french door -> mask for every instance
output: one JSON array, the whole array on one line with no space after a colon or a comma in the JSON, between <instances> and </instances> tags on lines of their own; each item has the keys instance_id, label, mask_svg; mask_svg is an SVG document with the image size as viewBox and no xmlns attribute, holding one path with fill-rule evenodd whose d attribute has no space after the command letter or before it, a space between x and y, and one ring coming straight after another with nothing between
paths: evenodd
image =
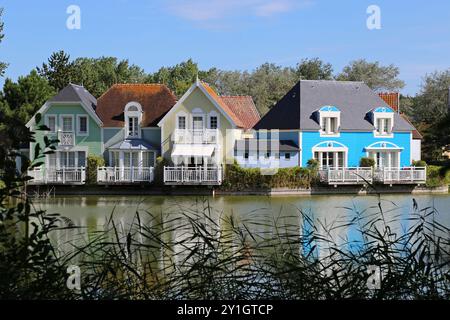
<instances>
[{"instance_id":1,"label":"french door","mask_svg":"<svg viewBox=\"0 0 450 320\"><path fill-rule=\"evenodd\" d=\"M322 169L335 168L340 167L344 167L345 158L345 154L343 151L325 152L321 152L323 151L319 152L315 152L314 154L314 158L319 161L319 164Z\"/></svg>"},{"instance_id":2,"label":"french door","mask_svg":"<svg viewBox=\"0 0 450 320\"><path fill-rule=\"evenodd\" d=\"M390 151L380 151L376 152L372 152L368 155L375 160L375 164L377 168L393 168L398 167L399 159L399 154L398 152Z\"/></svg>"}]
</instances>

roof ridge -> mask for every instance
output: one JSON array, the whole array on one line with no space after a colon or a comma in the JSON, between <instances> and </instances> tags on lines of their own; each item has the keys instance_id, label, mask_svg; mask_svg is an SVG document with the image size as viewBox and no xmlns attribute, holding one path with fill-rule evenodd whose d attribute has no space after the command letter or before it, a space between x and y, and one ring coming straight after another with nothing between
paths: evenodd
<instances>
[{"instance_id":1,"label":"roof ridge","mask_svg":"<svg viewBox=\"0 0 450 320\"><path fill-rule=\"evenodd\" d=\"M317 80L303 79L298 80L301 82L322 82L339 83L365 83L364 81L360 81L342 80L334 80L336 79L328 80Z\"/></svg>"}]
</instances>

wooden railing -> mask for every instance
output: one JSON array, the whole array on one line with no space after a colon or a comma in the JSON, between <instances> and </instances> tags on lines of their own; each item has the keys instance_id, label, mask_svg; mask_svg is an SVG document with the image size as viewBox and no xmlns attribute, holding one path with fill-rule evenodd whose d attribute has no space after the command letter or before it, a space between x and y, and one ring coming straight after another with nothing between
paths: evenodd
<instances>
[{"instance_id":1,"label":"wooden railing","mask_svg":"<svg viewBox=\"0 0 450 320\"><path fill-rule=\"evenodd\" d=\"M59 145L64 146L73 146L75 143L75 134L72 132L68 132L58 131L58 135Z\"/></svg>"},{"instance_id":2,"label":"wooden railing","mask_svg":"<svg viewBox=\"0 0 450 320\"><path fill-rule=\"evenodd\" d=\"M131 183L152 182L154 179L154 167L97 167L97 182L102 184Z\"/></svg>"},{"instance_id":3,"label":"wooden railing","mask_svg":"<svg viewBox=\"0 0 450 320\"><path fill-rule=\"evenodd\" d=\"M342 184L363 184L367 182L372 182L373 180L372 168L368 167L345 167L341 168L329 168L324 170L320 170L321 179L331 184L339 183Z\"/></svg>"},{"instance_id":4,"label":"wooden railing","mask_svg":"<svg viewBox=\"0 0 450 320\"><path fill-rule=\"evenodd\" d=\"M36 168L28 171L28 176L34 178L27 183L31 184L84 184L86 177L86 171L84 167L64 167L62 168Z\"/></svg>"},{"instance_id":5,"label":"wooden railing","mask_svg":"<svg viewBox=\"0 0 450 320\"><path fill-rule=\"evenodd\" d=\"M173 138L174 143L189 144L193 143L206 144L213 144L217 143L218 139L218 129L175 129L174 133Z\"/></svg>"},{"instance_id":6,"label":"wooden railing","mask_svg":"<svg viewBox=\"0 0 450 320\"><path fill-rule=\"evenodd\" d=\"M222 184L222 176L223 172L221 167L188 167L183 166L179 167L164 167L164 182L167 184Z\"/></svg>"},{"instance_id":7,"label":"wooden railing","mask_svg":"<svg viewBox=\"0 0 450 320\"><path fill-rule=\"evenodd\" d=\"M426 167L398 167L396 168L383 168L375 169L376 174L377 178L381 181L385 183L425 183L427 175L426 172Z\"/></svg>"},{"instance_id":8,"label":"wooden railing","mask_svg":"<svg viewBox=\"0 0 450 320\"><path fill-rule=\"evenodd\" d=\"M389 168L378 168L374 169L366 167L348 167L344 168L334 168L320 169L319 174L320 180L334 185L341 184L358 184L371 183L374 181L378 181L387 184L409 184L407 183L418 184L425 183L427 175L426 172L426 167L411 167Z\"/></svg>"}]
</instances>

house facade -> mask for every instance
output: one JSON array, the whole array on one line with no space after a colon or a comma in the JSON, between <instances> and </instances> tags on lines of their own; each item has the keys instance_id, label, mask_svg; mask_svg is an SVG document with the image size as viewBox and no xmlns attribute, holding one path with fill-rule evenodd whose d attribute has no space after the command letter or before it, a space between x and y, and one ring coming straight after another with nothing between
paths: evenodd
<instances>
[{"instance_id":1,"label":"house facade","mask_svg":"<svg viewBox=\"0 0 450 320\"><path fill-rule=\"evenodd\" d=\"M153 169L156 163L156 159L160 154L161 131L157 124L160 119L175 105L176 99L172 92L164 85L156 84L115 84L98 99L96 111L103 124L102 130L103 134L103 156L107 165L98 169L97 176L98 184L124 184L150 182L154 179Z\"/></svg>"},{"instance_id":2,"label":"house facade","mask_svg":"<svg viewBox=\"0 0 450 320\"><path fill-rule=\"evenodd\" d=\"M40 145L41 150L45 149L44 139L59 139L55 152L47 155L42 159L43 165L29 173L34 179L29 183L44 184L83 184L85 180L85 171L87 156L90 154L102 156L104 148L102 141L102 122L96 112L96 99L83 87L74 84L70 84L42 106L38 112L41 116L40 122L36 124L36 117L32 118L27 124L32 132L38 125L45 125L51 130L47 131L36 131L35 139L36 143L30 143L30 160L35 157L36 144Z\"/></svg>"},{"instance_id":3,"label":"house facade","mask_svg":"<svg viewBox=\"0 0 450 320\"><path fill-rule=\"evenodd\" d=\"M420 182L424 179L424 172L415 173L411 167L412 161L417 159L420 154L420 146L414 143L414 134L415 128L402 116L391 108L385 101L362 82L324 81L300 80L255 126L258 138L262 133L265 135L276 134L279 141L288 141L292 145L298 146L298 150L291 150L289 156L284 158L284 166L298 166L305 167L310 159L318 160L319 168L329 174L335 174L344 180L346 175L352 175L353 170L372 170L368 168L360 169L360 158L372 158L375 163L375 169L387 171L389 175L403 175L411 179L407 182L416 182L413 176L420 176ZM402 169L408 169L409 173L404 173ZM246 161L242 161L242 165L246 166Z\"/></svg>"},{"instance_id":4,"label":"house facade","mask_svg":"<svg viewBox=\"0 0 450 320\"><path fill-rule=\"evenodd\" d=\"M161 152L168 165L164 169L164 183L169 184L205 184L216 185L222 183L225 163L232 163L234 154L233 150L235 141L241 138L260 119L259 114L251 98L247 96L219 96L207 83L197 80L161 120L158 125L161 129Z\"/></svg>"},{"instance_id":5,"label":"house facade","mask_svg":"<svg viewBox=\"0 0 450 320\"><path fill-rule=\"evenodd\" d=\"M207 83L197 80L178 101L173 94L164 84L116 84L96 100L85 88L71 84L62 90L39 110L43 118L36 125L34 116L27 125L32 129L39 124L46 124L50 131L37 133L37 142L43 145L44 137L59 139L55 154L46 155L44 164L30 173L34 184L81 184L85 183L87 155L96 155L104 158L106 165L97 169L97 184L133 184L153 182L157 156L161 156L163 163L163 182L168 185L220 185L224 178L226 165L235 161L243 167L269 169L307 166L312 158L318 162L320 178L331 184L357 184L378 180L387 183L422 183L425 179L426 169L411 167L412 161L420 159L420 135L405 116L385 97L374 92L361 82L321 81L301 80L261 119L251 96L219 96ZM361 158L373 158L375 169L360 166ZM29 150L36 150L33 143Z\"/></svg>"}]
</instances>

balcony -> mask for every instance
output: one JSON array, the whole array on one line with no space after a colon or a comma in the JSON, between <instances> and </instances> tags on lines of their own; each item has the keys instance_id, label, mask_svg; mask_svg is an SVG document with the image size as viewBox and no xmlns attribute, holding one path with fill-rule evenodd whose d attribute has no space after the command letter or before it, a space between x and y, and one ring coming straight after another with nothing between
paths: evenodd
<instances>
[{"instance_id":1,"label":"balcony","mask_svg":"<svg viewBox=\"0 0 450 320\"><path fill-rule=\"evenodd\" d=\"M59 146L67 146L67 147L76 145L75 144L75 134L72 132L68 132L58 131L58 134Z\"/></svg>"},{"instance_id":2,"label":"balcony","mask_svg":"<svg viewBox=\"0 0 450 320\"><path fill-rule=\"evenodd\" d=\"M174 143L179 144L214 144L218 143L218 129L176 129L173 135L173 139Z\"/></svg>"},{"instance_id":3,"label":"balcony","mask_svg":"<svg viewBox=\"0 0 450 320\"><path fill-rule=\"evenodd\" d=\"M86 173L84 167L71 167L69 168L36 168L27 172L29 177L34 178L27 183L34 185L56 184L77 185L81 185L85 183Z\"/></svg>"},{"instance_id":4,"label":"balcony","mask_svg":"<svg viewBox=\"0 0 450 320\"><path fill-rule=\"evenodd\" d=\"M190 167L182 166L180 167L164 167L164 183L168 185L220 185L222 182L222 167Z\"/></svg>"},{"instance_id":5,"label":"balcony","mask_svg":"<svg viewBox=\"0 0 450 320\"><path fill-rule=\"evenodd\" d=\"M97 167L97 182L100 184L126 184L149 183L154 180L154 167Z\"/></svg>"},{"instance_id":6,"label":"balcony","mask_svg":"<svg viewBox=\"0 0 450 320\"><path fill-rule=\"evenodd\" d=\"M426 183L426 178L427 176L426 171L426 167L398 167L396 168L383 168L375 169L374 176L375 174L376 179L385 184L422 184Z\"/></svg>"},{"instance_id":7,"label":"balcony","mask_svg":"<svg viewBox=\"0 0 450 320\"><path fill-rule=\"evenodd\" d=\"M358 167L352 167L348 168L331 168L319 170L319 176L320 180L331 185L354 185L370 183L375 181L386 184L422 184L426 183L426 167L412 167L390 168L375 168L377 169Z\"/></svg>"},{"instance_id":8,"label":"balcony","mask_svg":"<svg viewBox=\"0 0 450 320\"><path fill-rule=\"evenodd\" d=\"M349 167L347 168L329 168L325 170L319 170L319 175L321 180L333 185L341 185L346 184L353 185L369 183L373 183L373 177L372 168L368 167Z\"/></svg>"}]
</instances>

